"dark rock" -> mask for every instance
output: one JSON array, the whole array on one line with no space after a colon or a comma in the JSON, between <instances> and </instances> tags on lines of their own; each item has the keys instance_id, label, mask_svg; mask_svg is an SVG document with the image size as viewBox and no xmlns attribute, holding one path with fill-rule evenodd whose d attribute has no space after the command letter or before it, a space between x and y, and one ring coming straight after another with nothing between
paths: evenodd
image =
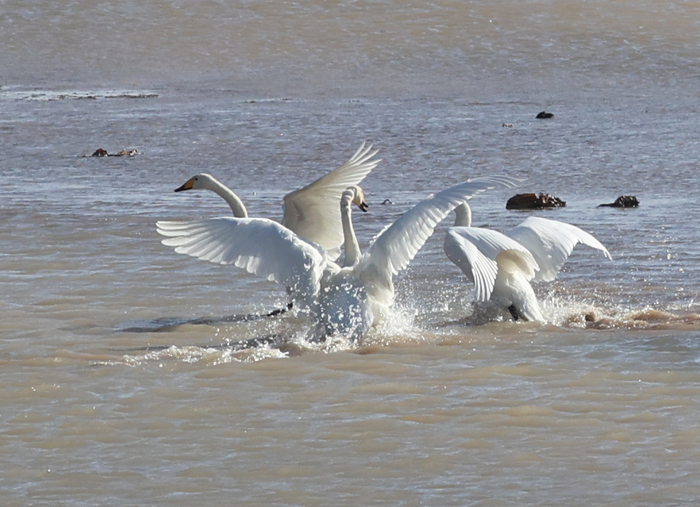
<instances>
[{"instance_id":1,"label":"dark rock","mask_svg":"<svg viewBox=\"0 0 700 507\"><path fill-rule=\"evenodd\" d=\"M107 151L107 150L100 148L93 152L91 156L94 157L105 157L109 155Z\"/></svg>"},{"instance_id":2,"label":"dark rock","mask_svg":"<svg viewBox=\"0 0 700 507\"><path fill-rule=\"evenodd\" d=\"M536 115L536 119L550 119L554 117L554 114L549 112L543 111L542 111Z\"/></svg>"},{"instance_id":3,"label":"dark rock","mask_svg":"<svg viewBox=\"0 0 700 507\"><path fill-rule=\"evenodd\" d=\"M517 194L509 199L506 204L506 209L513 209L517 210L530 209L537 209L561 207L566 206L566 203L557 197L542 193L537 194L533 193L528 193L524 194Z\"/></svg>"},{"instance_id":4,"label":"dark rock","mask_svg":"<svg viewBox=\"0 0 700 507\"><path fill-rule=\"evenodd\" d=\"M602 204L598 207L617 207L622 208L635 207L639 207L639 202L636 196L627 195L622 195L616 199L614 203Z\"/></svg>"}]
</instances>

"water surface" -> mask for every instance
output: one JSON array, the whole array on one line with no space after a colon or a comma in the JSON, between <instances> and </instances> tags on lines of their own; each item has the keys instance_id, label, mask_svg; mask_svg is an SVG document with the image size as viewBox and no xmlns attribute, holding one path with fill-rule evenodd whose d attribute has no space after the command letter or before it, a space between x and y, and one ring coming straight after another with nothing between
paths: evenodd
<instances>
[{"instance_id":1,"label":"water surface","mask_svg":"<svg viewBox=\"0 0 700 507\"><path fill-rule=\"evenodd\" d=\"M0 483L5 505L476 505L692 505L698 496L699 294L696 180L698 149L698 6L688 2L378 2L345 3L181 2L4 2L0 20L1 66L0 117L3 183L0 187L1 380ZM313 347L303 341L309 322L289 314L272 319L240 319L285 305L284 291L239 270L180 256L160 243L154 222L226 215L227 205L213 194L171 192L195 172L209 171L240 194L252 215L280 219L282 196L343 163L364 140L374 144L383 160L364 182L371 210L354 218L361 245L425 196L472 176L506 173L526 180L517 190L493 190L472 200L475 223L505 230L531 214L505 211L504 202L515 192L549 192L567 201L567 207L536 214L584 227L608 247L614 261L579 246L555 283L537 286L547 324L515 323L474 310L472 288L442 254L443 223L397 282L395 316L354 348L341 343ZM623 194L637 195L642 206L626 210L596 207ZM139 149L136 157L88 157L96 149ZM535 120L541 109L555 113L553 120Z\"/></svg>"}]
</instances>

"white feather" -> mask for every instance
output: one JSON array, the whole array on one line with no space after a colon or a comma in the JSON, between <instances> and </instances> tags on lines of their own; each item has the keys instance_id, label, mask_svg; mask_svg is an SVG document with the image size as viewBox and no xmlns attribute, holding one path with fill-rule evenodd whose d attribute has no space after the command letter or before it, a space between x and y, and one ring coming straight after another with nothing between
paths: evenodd
<instances>
[{"instance_id":1,"label":"white feather","mask_svg":"<svg viewBox=\"0 0 700 507\"><path fill-rule=\"evenodd\" d=\"M186 223L157 222L157 231L167 237L162 243L175 247L176 252L223 264L232 264L285 286L295 302L309 308L316 319L315 336L322 338L339 334L354 340L360 339L389 305L393 304L394 292L392 277L406 267L433 232L437 224L457 205L476 194L497 185L512 185L515 180L503 177L494 177L471 180L449 188L421 202L398 219L379 236L366 253L362 254L356 262L342 269L325 255L322 249L303 239L282 225L269 220L225 217ZM350 186L342 195L339 207L346 241L357 242L352 225L350 202L355 202L362 191L358 186Z\"/></svg>"},{"instance_id":2,"label":"white feather","mask_svg":"<svg viewBox=\"0 0 700 507\"><path fill-rule=\"evenodd\" d=\"M188 222L174 222L160 221L156 224L158 233L168 237L161 243L175 247L176 252L220 264L232 264L251 273L283 285L297 305L304 307L308 306L318 294L322 275L328 263L321 248L303 240L281 225L271 220L256 218L219 217L210 219Z\"/></svg>"},{"instance_id":3,"label":"white feather","mask_svg":"<svg viewBox=\"0 0 700 507\"><path fill-rule=\"evenodd\" d=\"M540 269L533 281L550 281L554 280L576 245L580 243L603 252L609 260L613 259L608 251L598 240L588 233L577 227L567 223L536 217L529 217L517 226L506 233L508 237L514 239L530 251L536 260Z\"/></svg>"},{"instance_id":4,"label":"white feather","mask_svg":"<svg viewBox=\"0 0 700 507\"><path fill-rule=\"evenodd\" d=\"M465 201L458 211L457 225L448 229L444 245L446 256L461 269L475 286L477 302L491 301L506 307L513 306L519 315L528 320L545 321L530 281L550 281L554 279L576 245L582 243L602 251L610 259L610 254L601 243L588 233L570 224L531 216L506 234L486 229L470 227L471 211Z\"/></svg>"},{"instance_id":5,"label":"white feather","mask_svg":"<svg viewBox=\"0 0 700 507\"><path fill-rule=\"evenodd\" d=\"M359 184L379 163L381 159L373 159L377 152L363 142L361 146L345 164L308 185L288 194L284 198L282 225L304 239L322 246L332 255L336 257L340 254L340 247L343 243L343 236L340 211L338 205L343 190L350 186ZM209 174L203 173L194 176L177 190L205 189L217 193L229 204L235 217L240 218L247 218L248 214L242 201L234 192Z\"/></svg>"}]
</instances>

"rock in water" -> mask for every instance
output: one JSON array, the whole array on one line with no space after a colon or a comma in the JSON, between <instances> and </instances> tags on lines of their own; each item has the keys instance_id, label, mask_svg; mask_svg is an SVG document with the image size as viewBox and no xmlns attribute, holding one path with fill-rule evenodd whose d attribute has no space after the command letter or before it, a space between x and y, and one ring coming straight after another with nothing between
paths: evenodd
<instances>
[{"instance_id":1,"label":"rock in water","mask_svg":"<svg viewBox=\"0 0 700 507\"><path fill-rule=\"evenodd\" d=\"M616 201L612 203L602 204L598 207L618 207L622 208L635 207L639 207L639 201L636 196L628 195L623 195L614 200Z\"/></svg>"},{"instance_id":2,"label":"rock in water","mask_svg":"<svg viewBox=\"0 0 700 507\"><path fill-rule=\"evenodd\" d=\"M533 193L527 193L525 194L518 194L510 198L506 204L506 209L518 210L562 207L566 206L566 203L557 197L542 193L537 194Z\"/></svg>"}]
</instances>

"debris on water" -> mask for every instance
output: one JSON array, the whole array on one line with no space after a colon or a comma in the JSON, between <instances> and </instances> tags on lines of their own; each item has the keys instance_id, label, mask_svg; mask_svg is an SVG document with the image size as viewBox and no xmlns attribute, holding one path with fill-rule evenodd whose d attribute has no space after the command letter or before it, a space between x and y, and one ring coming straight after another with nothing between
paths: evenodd
<instances>
[{"instance_id":1,"label":"debris on water","mask_svg":"<svg viewBox=\"0 0 700 507\"><path fill-rule=\"evenodd\" d=\"M620 208L637 207L639 206L639 201L637 197L632 195L622 195L617 198L613 203L601 204L600 203L599 207L616 207Z\"/></svg>"},{"instance_id":2,"label":"debris on water","mask_svg":"<svg viewBox=\"0 0 700 507\"><path fill-rule=\"evenodd\" d=\"M140 153L137 149L127 150L122 150L116 153L109 153L106 149L100 148L91 153L90 157L130 157L135 156ZM89 155L84 155L85 158Z\"/></svg>"}]
</instances>

